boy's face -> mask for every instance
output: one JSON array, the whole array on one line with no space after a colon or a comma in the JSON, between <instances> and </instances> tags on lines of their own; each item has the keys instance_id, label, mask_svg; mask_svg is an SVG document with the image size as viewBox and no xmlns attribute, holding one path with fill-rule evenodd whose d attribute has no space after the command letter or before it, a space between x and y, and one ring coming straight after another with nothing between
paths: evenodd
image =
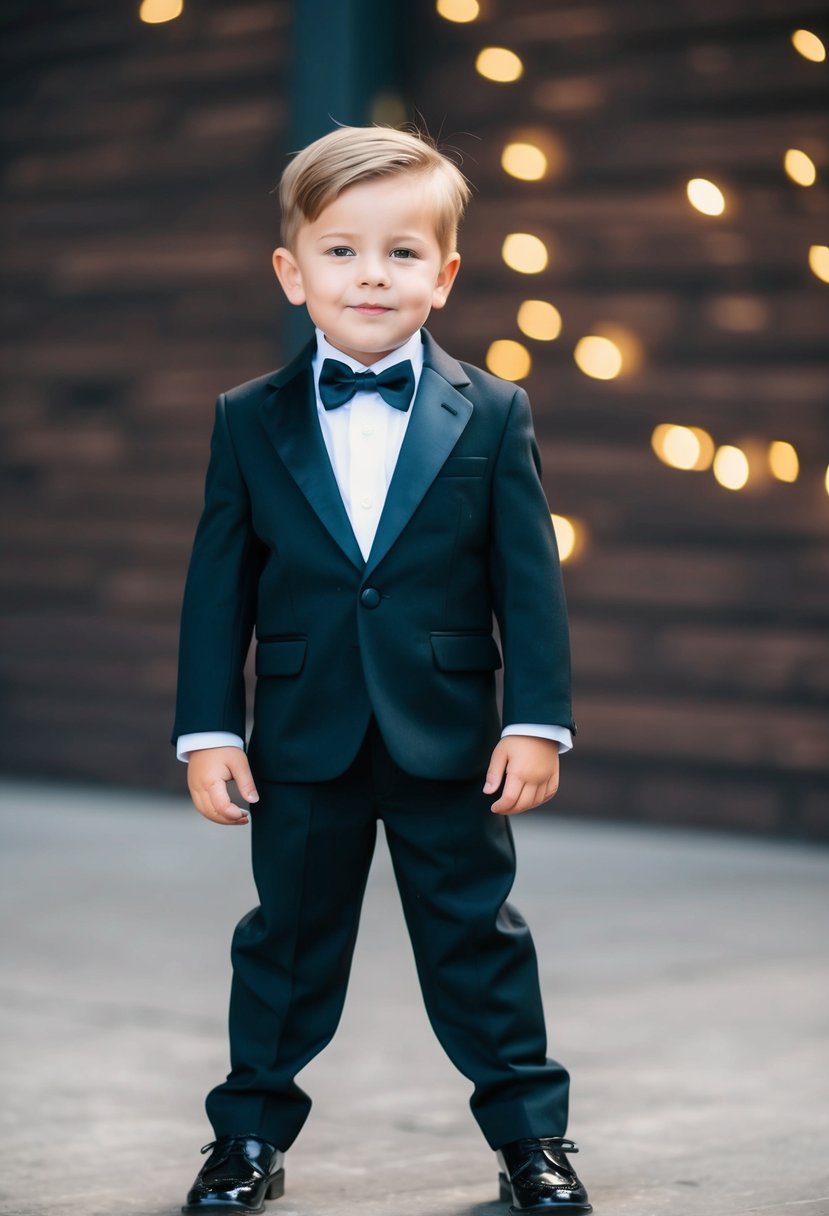
<instances>
[{"instance_id":1,"label":"boy's face","mask_svg":"<svg viewBox=\"0 0 829 1216\"><path fill-rule=\"evenodd\" d=\"M300 226L293 250L278 248L273 255L274 270L291 304L305 304L313 322L336 348L364 364L374 363L400 345L424 324L432 308L444 307L461 261L458 253L443 256L434 231L435 200L426 174L400 174L353 184L333 200L314 221Z\"/></svg>"}]
</instances>

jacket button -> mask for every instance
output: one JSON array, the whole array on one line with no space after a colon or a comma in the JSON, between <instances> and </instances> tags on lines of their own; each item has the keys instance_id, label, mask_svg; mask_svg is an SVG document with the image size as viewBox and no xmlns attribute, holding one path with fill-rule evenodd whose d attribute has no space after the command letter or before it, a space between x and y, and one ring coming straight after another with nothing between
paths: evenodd
<instances>
[{"instance_id":1,"label":"jacket button","mask_svg":"<svg viewBox=\"0 0 829 1216\"><path fill-rule=\"evenodd\" d=\"M372 609L376 608L381 603L381 596L378 590L372 587L367 587L361 592L360 601L365 608Z\"/></svg>"}]
</instances>

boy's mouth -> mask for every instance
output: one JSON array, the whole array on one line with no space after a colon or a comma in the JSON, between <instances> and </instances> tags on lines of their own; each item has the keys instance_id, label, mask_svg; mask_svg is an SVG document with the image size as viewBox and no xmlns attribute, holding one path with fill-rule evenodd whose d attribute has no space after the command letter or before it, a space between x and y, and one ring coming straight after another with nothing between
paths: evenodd
<instances>
[{"instance_id":1,"label":"boy's mouth","mask_svg":"<svg viewBox=\"0 0 829 1216\"><path fill-rule=\"evenodd\" d=\"M391 311L387 306L376 304L362 304L354 306L354 310L363 315L376 316Z\"/></svg>"}]
</instances>

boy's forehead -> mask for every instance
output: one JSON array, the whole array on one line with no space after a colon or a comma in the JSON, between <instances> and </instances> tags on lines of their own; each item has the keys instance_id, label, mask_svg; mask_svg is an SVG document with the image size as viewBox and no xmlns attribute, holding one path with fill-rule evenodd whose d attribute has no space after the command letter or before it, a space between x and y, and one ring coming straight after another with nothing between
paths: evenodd
<instances>
[{"instance_id":1,"label":"boy's forehead","mask_svg":"<svg viewBox=\"0 0 829 1216\"><path fill-rule=\"evenodd\" d=\"M434 190L430 188L424 174L410 175L401 173L368 179L351 184L327 201L315 219L305 221L317 230L332 223L339 227L345 221L355 230L369 228L375 229L378 221L391 228L399 226L420 231L425 235L435 236L439 206ZM372 213L367 215L367 206Z\"/></svg>"}]
</instances>

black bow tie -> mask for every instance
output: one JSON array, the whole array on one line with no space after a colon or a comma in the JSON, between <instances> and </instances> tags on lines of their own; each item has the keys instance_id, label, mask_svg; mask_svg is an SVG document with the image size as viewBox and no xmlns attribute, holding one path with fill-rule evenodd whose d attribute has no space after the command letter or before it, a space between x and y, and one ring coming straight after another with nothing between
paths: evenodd
<instances>
[{"instance_id":1,"label":"black bow tie","mask_svg":"<svg viewBox=\"0 0 829 1216\"><path fill-rule=\"evenodd\" d=\"M345 404L359 391L377 392L392 407L404 412L409 408L414 390L415 379L411 361L404 360L377 374L371 371L354 372L349 366L338 360L326 358L323 363L319 380L319 394L325 410L335 409Z\"/></svg>"}]
</instances>

